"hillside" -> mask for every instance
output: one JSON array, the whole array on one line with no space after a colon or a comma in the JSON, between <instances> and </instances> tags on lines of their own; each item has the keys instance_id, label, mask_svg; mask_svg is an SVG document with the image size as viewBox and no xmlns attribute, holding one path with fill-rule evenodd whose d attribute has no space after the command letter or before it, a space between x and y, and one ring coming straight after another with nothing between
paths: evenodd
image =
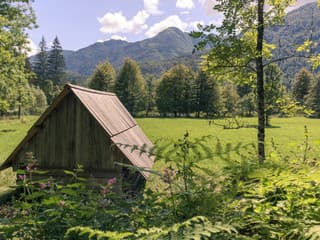
<instances>
[{"instance_id":1,"label":"hillside","mask_svg":"<svg viewBox=\"0 0 320 240\"><path fill-rule=\"evenodd\" d=\"M121 66L125 57L130 57L143 65L145 63L153 65L153 72L157 73L162 72L161 62L168 63L168 60L178 59L186 55L190 56L195 42L188 34L183 32L176 28L168 28L152 38L132 43L119 40L111 40L100 43L96 43L80 50L71 52L69 51L64 53L65 58L68 71L80 74L86 77L90 75L97 64L107 59L109 60L116 69ZM148 67L141 67L148 70Z\"/></svg>"},{"instance_id":2,"label":"hillside","mask_svg":"<svg viewBox=\"0 0 320 240\"><path fill-rule=\"evenodd\" d=\"M143 74L151 74L159 76L170 67L179 62L183 63L196 69L201 53L192 54L193 47L197 40L191 38L186 32L183 32L177 28L171 27L159 33L155 37L136 42L130 42L118 40L110 40L99 43L95 43L89 46L76 51L64 51L69 81L83 82L93 71L98 63L100 63L108 59L117 70L122 64L125 57L129 57L135 60L140 64ZM316 3L310 3L299 8L291 12L286 16L284 24L266 29L266 40L278 46L273 55L282 57L291 55L294 50L306 40L312 37L315 42L319 42L320 34L318 30L320 23L320 11ZM303 67L311 68L303 58L292 58L279 63L280 67L284 73L286 84L289 86L296 73ZM314 54L320 52L320 45L315 45L313 49Z\"/></svg>"},{"instance_id":3,"label":"hillside","mask_svg":"<svg viewBox=\"0 0 320 240\"><path fill-rule=\"evenodd\" d=\"M307 40L310 39L316 43L320 42L319 41L320 35L319 29L320 25L320 11L316 3L310 3L299 8L291 12L286 16L284 24L281 26L276 26L266 30L266 40L276 45L277 49L275 50L274 55L282 57L289 56L293 54L298 46L302 44ZM279 63L280 68L281 68L285 75L288 86L292 81L296 73L303 67L311 69L309 64L302 58L293 58ZM320 53L320 46L317 44L315 44L312 49L312 53Z\"/></svg>"}]
</instances>

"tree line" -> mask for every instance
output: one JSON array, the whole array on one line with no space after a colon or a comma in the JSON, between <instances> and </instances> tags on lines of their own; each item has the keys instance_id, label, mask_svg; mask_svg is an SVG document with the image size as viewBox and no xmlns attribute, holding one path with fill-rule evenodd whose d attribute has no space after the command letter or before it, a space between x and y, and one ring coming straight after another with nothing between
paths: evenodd
<instances>
[{"instance_id":1,"label":"tree line","mask_svg":"<svg viewBox=\"0 0 320 240\"><path fill-rule=\"evenodd\" d=\"M240 83L237 78L250 79L251 76L244 71L237 71L236 75L227 74L222 79L203 67L197 72L182 64L178 64L165 72L160 78L150 75L143 76L137 63L128 58L117 74L108 61L99 65L87 82L89 87L96 89L115 92L130 112L134 115L143 113L147 116L159 113L163 116L191 116L200 117L255 116L257 112L257 87L249 81ZM16 51L26 46L26 36L25 29L33 26L36 21L30 9L4 2L6 11L2 14L6 19L11 29L20 31L20 35L14 35L14 31L5 31L1 28L1 34L7 36L8 41L2 44L13 45L14 36L22 41L18 48L2 47L1 63L8 63L1 65L0 92L0 114L15 112L20 113L23 105L23 112L39 114L47 104L52 102L53 98L59 93L62 84L68 81L62 49L58 36L54 39L51 48L49 49L43 36L39 45L40 51L35 57L34 62L30 63L23 51ZM319 83L318 78L313 76L304 69L298 74L292 84L292 90L283 85L283 74L275 63L264 68L265 124L269 125L270 115L277 114L283 116L292 115L294 111L306 108L312 110L312 116L319 117L320 108L318 101ZM19 12L25 16L23 25L11 16ZM243 36L251 45L252 36L248 34ZM6 72L9 65L11 70ZM266 45L266 52L270 46Z\"/></svg>"},{"instance_id":2,"label":"tree line","mask_svg":"<svg viewBox=\"0 0 320 240\"><path fill-rule=\"evenodd\" d=\"M142 76L138 63L128 57L118 72L113 68L109 61L99 64L92 75L87 80L87 85L91 88L98 90L115 92L126 107L134 116L140 115L141 116L159 115L165 117L169 116L176 117L229 117L242 116L249 117L256 116L257 112L256 88L250 84L245 84L237 85L230 79L221 80L217 79L206 72L200 70L196 72L186 65L178 64L169 69L158 79L154 76L150 75ZM312 73L305 69L301 69L293 81L292 88L288 88L284 83L284 79L283 74L280 69L276 64L271 64L265 69L264 76L265 99L266 109L265 113L266 125L270 126L270 116L277 114L283 117L292 116L298 113L304 113L303 109L308 109L312 110L312 116L319 116L318 89L318 80Z\"/></svg>"},{"instance_id":3,"label":"tree line","mask_svg":"<svg viewBox=\"0 0 320 240\"><path fill-rule=\"evenodd\" d=\"M0 115L16 114L20 117L21 113L28 114L38 114L42 113L46 106L51 103L61 90L61 85L66 81L65 62L62 52L62 48L60 43L58 37L54 38L51 48L48 49L44 36L38 46L40 51L35 57L33 62L30 61L25 52L21 51L13 59L21 65L16 67L11 64L12 71L17 73L17 75L13 75L1 76L1 82L4 89L0 92ZM21 48L28 48L22 44L21 44ZM30 23L31 25L32 15L30 15ZM8 57L5 61L9 61ZM13 9L16 9L12 6Z\"/></svg>"},{"instance_id":4,"label":"tree line","mask_svg":"<svg viewBox=\"0 0 320 240\"><path fill-rule=\"evenodd\" d=\"M50 49L48 49L46 41L43 36L39 44L39 48L40 52L35 56L35 60L32 65L33 65L33 70L36 76L31 83L41 89L44 93L49 104L53 101L54 97L60 92L62 83L66 82L65 81L65 63L62 47L59 40L57 36L56 36L53 41L52 45Z\"/></svg>"}]
</instances>

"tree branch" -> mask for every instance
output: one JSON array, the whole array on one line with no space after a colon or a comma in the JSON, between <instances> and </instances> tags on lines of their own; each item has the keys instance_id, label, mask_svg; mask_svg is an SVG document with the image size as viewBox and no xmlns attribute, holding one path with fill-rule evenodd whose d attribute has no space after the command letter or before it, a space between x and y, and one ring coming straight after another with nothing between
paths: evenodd
<instances>
[{"instance_id":1,"label":"tree branch","mask_svg":"<svg viewBox=\"0 0 320 240\"><path fill-rule=\"evenodd\" d=\"M265 67L273 63L279 62L293 58L300 58L309 59L313 57L311 55L307 56L303 55L297 55L293 54L293 55L283 57L272 60L268 62L263 65Z\"/></svg>"}]
</instances>

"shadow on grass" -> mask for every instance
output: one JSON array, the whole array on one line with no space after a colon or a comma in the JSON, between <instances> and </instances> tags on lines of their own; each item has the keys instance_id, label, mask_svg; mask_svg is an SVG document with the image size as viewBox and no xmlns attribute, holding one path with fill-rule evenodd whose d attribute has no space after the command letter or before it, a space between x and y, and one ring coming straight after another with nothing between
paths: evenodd
<instances>
[{"instance_id":1,"label":"shadow on grass","mask_svg":"<svg viewBox=\"0 0 320 240\"><path fill-rule=\"evenodd\" d=\"M267 128L272 128L270 129L275 128L282 128L279 126L272 125L268 126L264 126Z\"/></svg>"},{"instance_id":2,"label":"shadow on grass","mask_svg":"<svg viewBox=\"0 0 320 240\"><path fill-rule=\"evenodd\" d=\"M1 131L0 129L0 133L4 133L13 132L17 131L14 129L2 129Z\"/></svg>"},{"instance_id":3,"label":"shadow on grass","mask_svg":"<svg viewBox=\"0 0 320 240\"><path fill-rule=\"evenodd\" d=\"M253 128L257 129L258 127L258 125L256 124L249 124L243 127L244 128ZM268 129L271 128L269 129L276 128L281 128L281 126L269 125L271 126L266 126L264 127Z\"/></svg>"}]
</instances>

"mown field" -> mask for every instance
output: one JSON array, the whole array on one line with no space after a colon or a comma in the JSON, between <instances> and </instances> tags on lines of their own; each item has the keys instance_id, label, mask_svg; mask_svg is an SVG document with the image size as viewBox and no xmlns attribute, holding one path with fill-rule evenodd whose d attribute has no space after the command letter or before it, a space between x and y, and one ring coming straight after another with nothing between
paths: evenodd
<instances>
[{"instance_id":1,"label":"mown field","mask_svg":"<svg viewBox=\"0 0 320 240\"><path fill-rule=\"evenodd\" d=\"M123 236L128 233L137 237L128 239L140 239L141 235L152 236L156 226L158 235L169 236L174 233L180 239L196 232L201 235L217 236L211 239L320 239L320 202L318 194L320 190L319 161L320 135L319 120L302 118L272 119L273 127L267 129L267 163L261 166L257 162L255 147L256 138L255 119L241 119L247 127L239 129L224 129L220 126L227 120L220 120L210 125L208 120L186 119L136 119L152 141L157 143L162 156L172 154L173 168L165 166L163 159L157 162L154 169L162 174L149 177L144 197L130 200L112 192L112 183L99 186L99 191L86 188L86 184L79 182L66 185L53 185L51 178L46 182L34 183L27 177L19 181L24 190L24 197L0 208L0 214L3 219L0 225L0 239L9 239L8 236L23 236L18 239L39 239L33 236L58 236L60 240L67 235L72 239L86 239L83 234L96 234L103 236ZM23 120L0 120L0 143L1 162L5 159L23 137L36 118L28 117ZM204 154L208 150L210 155L191 155L192 147L185 147L189 153L187 157L179 146L172 145L187 131L190 135L189 141L194 141L205 136L209 136L204 144L196 144ZM7 171L0 173L0 194L6 191L9 185L14 183L14 173ZM192 165L200 159L204 159L199 166ZM85 225L89 228L77 228Z\"/></svg>"},{"instance_id":2,"label":"mown field","mask_svg":"<svg viewBox=\"0 0 320 240\"><path fill-rule=\"evenodd\" d=\"M240 158L240 154L245 156L249 152L254 155L256 139L255 118L246 118L241 120L248 127L237 129L224 129L214 123L225 125L225 120L215 120L215 122L210 124L208 120L204 119L198 119L140 118L136 120L151 140L161 145L169 144L169 148L174 144L169 143L183 137L184 132L188 131L191 139L199 138L205 136L211 136L207 140L206 144L213 152L213 158L204 161L204 165L215 168L225 164L231 160L236 160ZM275 118L271 119L272 127L266 130L267 138L266 137L267 148L269 152L275 147L284 155L290 155L290 159L295 158L294 154L300 154L305 140L305 127L307 125L309 141L313 147L313 151L317 151L317 149L320 144L320 136L319 119L309 119L300 117L294 118ZM25 117L21 120L0 120L0 162L3 162L10 154L25 135L37 117L32 116ZM0 174L1 179L0 186L6 185L10 182L12 174L7 171ZM159 163L154 166L159 169L163 167L163 163Z\"/></svg>"},{"instance_id":3,"label":"mown field","mask_svg":"<svg viewBox=\"0 0 320 240\"><path fill-rule=\"evenodd\" d=\"M181 138L186 131L189 132L191 139L198 138L205 136L210 136L207 143L215 152L218 138L225 149L228 144L232 156L232 149L241 144L240 148L248 144L255 144L256 140L256 130L254 126L256 123L256 118L248 118L242 119L243 123L249 126L238 129L224 129L216 124L225 124L225 120L217 120L209 126L209 120L203 119L198 119L142 118L137 119L139 124L151 141L155 142L159 141L160 145L171 140L173 141ZM309 119L300 117L294 118L272 118L272 127L266 129L266 140L269 150L273 141L282 152L290 153L294 147L304 143L305 136L305 130L304 126L307 126L309 138L310 142L315 146L320 144L320 119ZM37 118L33 116L25 117L21 120L0 120L0 162L3 162L10 154L26 134L29 129ZM219 156L215 157L219 160Z\"/></svg>"}]
</instances>

